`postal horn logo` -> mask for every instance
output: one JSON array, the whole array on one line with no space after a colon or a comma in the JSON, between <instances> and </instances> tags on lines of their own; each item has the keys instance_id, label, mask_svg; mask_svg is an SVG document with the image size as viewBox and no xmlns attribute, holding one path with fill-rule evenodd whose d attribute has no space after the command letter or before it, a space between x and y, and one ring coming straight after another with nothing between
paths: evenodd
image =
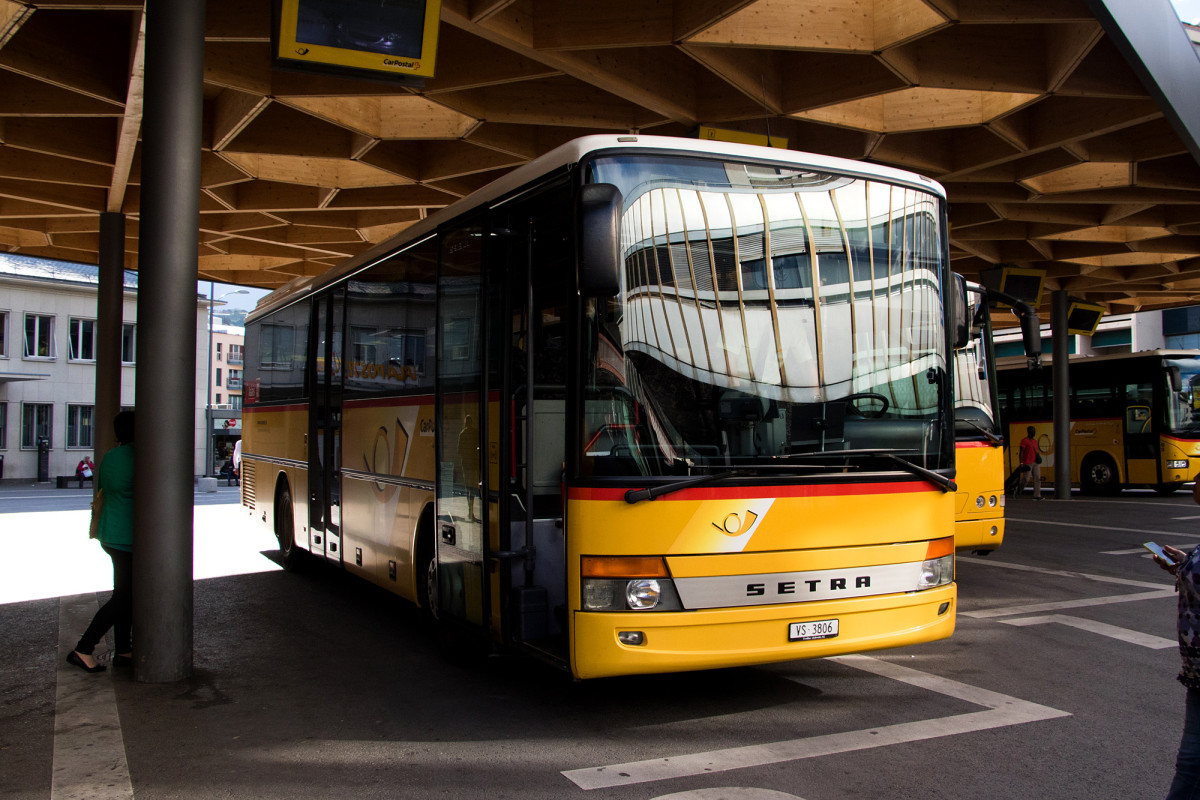
<instances>
[{"instance_id":1,"label":"postal horn logo","mask_svg":"<svg viewBox=\"0 0 1200 800\"><path fill-rule=\"evenodd\" d=\"M747 509L744 514L732 513L727 514L721 522L712 522L713 527L730 536L737 536L753 528L758 519L758 514Z\"/></svg>"}]
</instances>

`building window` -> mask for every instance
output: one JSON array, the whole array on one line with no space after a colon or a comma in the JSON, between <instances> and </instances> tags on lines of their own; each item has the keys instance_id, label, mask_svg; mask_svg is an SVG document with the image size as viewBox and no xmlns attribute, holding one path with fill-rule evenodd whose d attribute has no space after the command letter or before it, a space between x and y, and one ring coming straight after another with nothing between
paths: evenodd
<instances>
[{"instance_id":1,"label":"building window","mask_svg":"<svg viewBox=\"0 0 1200 800\"><path fill-rule=\"evenodd\" d=\"M71 318L70 323L69 350L69 360L95 361L95 321Z\"/></svg>"},{"instance_id":2,"label":"building window","mask_svg":"<svg viewBox=\"0 0 1200 800\"><path fill-rule=\"evenodd\" d=\"M238 344L229 344L227 363L231 365L241 365L243 362L243 346Z\"/></svg>"},{"instance_id":3,"label":"building window","mask_svg":"<svg viewBox=\"0 0 1200 800\"><path fill-rule=\"evenodd\" d=\"M133 364L136 362L135 335L135 325L130 323L124 323L122 329L122 337L121 358L122 364Z\"/></svg>"},{"instance_id":4,"label":"building window","mask_svg":"<svg viewBox=\"0 0 1200 800\"><path fill-rule=\"evenodd\" d=\"M230 397L232 408L235 410L242 410L242 399L243 399L241 395L231 395Z\"/></svg>"},{"instance_id":5,"label":"building window","mask_svg":"<svg viewBox=\"0 0 1200 800\"><path fill-rule=\"evenodd\" d=\"M55 358L53 331L54 316L44 315L26 314L25 321L24 354L25 358L38 358L51 359Z\"/></svg>"},{"instance_id":6,"label":"building window","mask_svg":"<svg viewBox=\"0 0 1200 800\"><path fill-rule=\"evenodd\" d=\"M68 409L67 448L92 448L94 444L93 426L94 406L86 405L69 405Z\"/></svg>"},{"instance_id":7,"label":"building window","mask_svg":"<svg viewBox=\"0 0 1200 800\"><path fill-rule=\"evenodd\" d=\"M7 343L7 332L8 312L4 311L0 311L0 358L8 356Z\"/></svg>"},{"instance_id":8,"label":"building window","mask_svg":"<svg viewBox=\"0 0 1200 800\"><path fill-rule=\"evenodd\" d=\"M215 371L215 386L222 387L222 371L219 367Z\"/></svg>"},{"instance_id":9,"label":"building window","mask_svg":"<svg viewBox=\"0 0 1200 800\"><path fill-rule=\"evenodd\" d=\"M232 391L235 390L240 390L242 387L242 372L239 370L229 369L227 377L227 388Z\"/></svg>"},{"instance_id":10,"label":"building window","mask_svg":"<svg viewBox=\"0 0 1200 800\"><path fill-rule=\"evenodd\" d=\"M215 405L219 406L222 402L222 394L220 393L216 393L215 396Z\"/></svg>"},{"instance_id":11,"label":"building window","mask_svg":"<svg viewBox=\"0 0 1200 800\"><path fill-rule=\"evenodd\" d=\"M36 449L39 439L45 439L52 444L52 404L45 404L27 403L22 405L22 419L21 448Z\"/></svg>"},{"instance_id":12,"label":"building window","mask_svg":"<svg viewBox=\"0 0 1200 800\"><path fill-rule=\"evenodd\" d=\"M216 342L215 347L215 356L217 361L222 361L222 342Z\"/></svg>"},{"instance_id":13,"label":"building window","mask_svg":"<svg viewBox=\"0 0 1200 800\"><path fill-rule=\"evenodd\" d=\"M8 404L0 401L0 450L7 449L7 416Z\"/></svg>"}]
</instances>

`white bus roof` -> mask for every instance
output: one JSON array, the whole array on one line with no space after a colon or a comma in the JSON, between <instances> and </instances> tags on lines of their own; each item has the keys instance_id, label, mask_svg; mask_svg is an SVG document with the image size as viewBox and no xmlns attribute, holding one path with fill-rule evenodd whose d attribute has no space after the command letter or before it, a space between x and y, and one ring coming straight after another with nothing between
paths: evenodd
<instances>
[{"instance_id":1,"label":"white bus roof","mask_svg":"<svg viewBox=\"0 0 1200 800\"><path fill-rule=\"evenodd\" d=\"M388 239L316 277L297 278L260 299L250 318L287 304L317 288L359 270L408 243L417 241L435 231L440 224L474 208L501 198L562 167L579 162L590 155L602 151L627 151L635 154L649 150L781 164L918 187L945 199L945 189L936 181L909 171L847 159L784 149L700 139L637 135L589 135L575 139L513 170L490 184L442 209Z\"/></svg>"}]
</instances>

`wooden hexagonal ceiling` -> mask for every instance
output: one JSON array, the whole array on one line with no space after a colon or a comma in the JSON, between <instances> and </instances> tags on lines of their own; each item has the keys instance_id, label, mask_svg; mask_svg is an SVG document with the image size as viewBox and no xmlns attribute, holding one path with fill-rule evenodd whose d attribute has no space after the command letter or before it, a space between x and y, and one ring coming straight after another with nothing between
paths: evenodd
<instances>
[{"instance_id":1,"label":"wooden hexagonal ceiling","mask_svg":"<svg viewBox=\"0 0 1200 800\"><path fill-rule=\"evenodd\" d=\"M201 278L264 288L323 271L564 141L589 132L633 131L686 136L707 125L787 137L792 148L904 167L937 178L949 188L953 266L970 277L1000 261L1047 270L1048 285L1123 312L1200 300L1200 165L1084 0L608 0L444 0L436 77L419 89L274 71L270 62L270 0L207 0L205 115L199 268ZM127 266L137 269L142 3L131 0L0 0L0 246L9 252L97 263L99 212L118 209L128 214Z\"/></svg>"}]
</instances>

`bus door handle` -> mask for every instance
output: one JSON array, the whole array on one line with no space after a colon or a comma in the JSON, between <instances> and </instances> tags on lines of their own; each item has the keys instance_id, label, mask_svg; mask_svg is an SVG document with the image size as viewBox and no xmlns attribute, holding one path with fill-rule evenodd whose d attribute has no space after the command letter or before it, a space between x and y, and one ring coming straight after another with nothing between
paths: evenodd
<instances>
[{"instance_id":1,"label":"bus door handle","mask_svg":"<svg viewBox=\"0 0 1200 800\"><path fill-rule=\"evenodd\" d=\"M456 530L453 525L443 524L441 528L441 537L442 543L453 546L456 542Z\"/></svg>"}]
</instances>

